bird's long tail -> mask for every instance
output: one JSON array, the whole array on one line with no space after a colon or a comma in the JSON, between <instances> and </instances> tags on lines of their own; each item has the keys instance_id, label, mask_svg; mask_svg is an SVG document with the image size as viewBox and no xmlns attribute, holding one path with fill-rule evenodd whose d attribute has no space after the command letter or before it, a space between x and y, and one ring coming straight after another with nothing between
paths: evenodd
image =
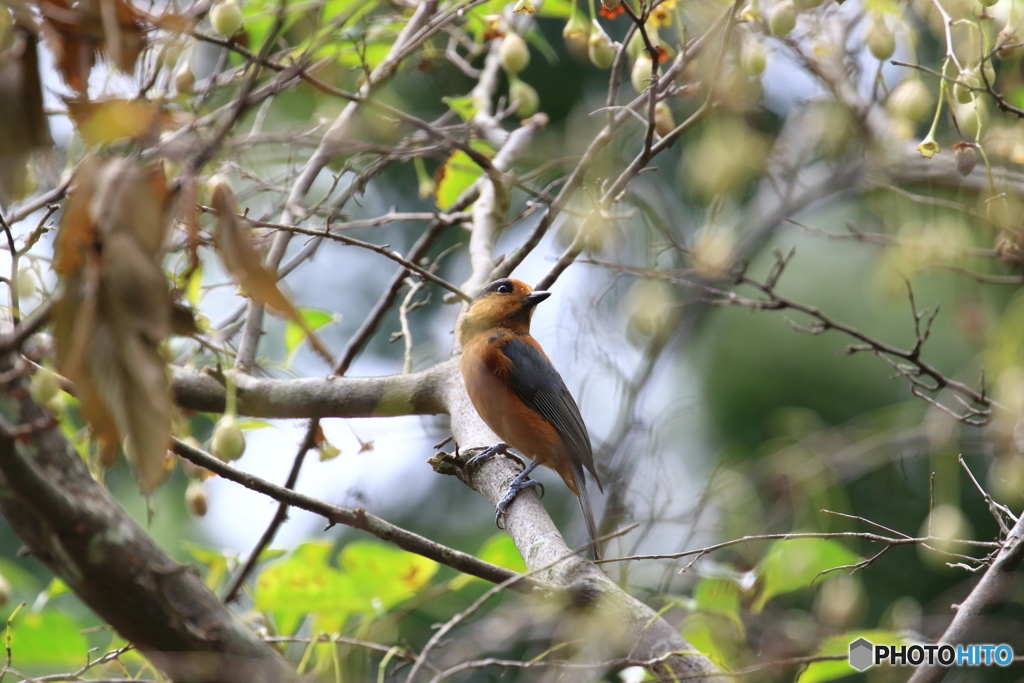
<instances>
[{"instance_id":1,"label":"bird's long tail","mask_svg":"<svg viewBox=\"0 0 1024 683\"><path fill-rule=\"evenodd\" d=\"M579 502L585 521L592 544L597 539L597 528L591 506L585 483L585 475L581 467L577 467L573 469L573 476L578 492ZM595 560L600 559L598 548L596 542L592 546L593 556Z\"/></svg>"}]
</instances>

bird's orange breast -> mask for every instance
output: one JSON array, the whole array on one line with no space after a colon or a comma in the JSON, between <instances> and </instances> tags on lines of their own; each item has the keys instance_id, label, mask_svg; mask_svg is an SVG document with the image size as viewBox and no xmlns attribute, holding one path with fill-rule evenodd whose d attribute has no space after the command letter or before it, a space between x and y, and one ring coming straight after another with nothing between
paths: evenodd
<instances>
[{"instance_id":1,"label":"bird's orange breast","mask_svg":"<svg viewBox=\"0 0 1024 683\"><path fill-rule=\"evenodd\" d=\"M495 345L489 344L486 336L481 335L478 339L470 341L463 350L462 369L469 397L483 420L499 438L524 455L556 470L575 494L579 494L572 475L571 463L562 440L554 426L526 405L504 379L508 370L508 360Z\"/></svg>"}]
</instances>

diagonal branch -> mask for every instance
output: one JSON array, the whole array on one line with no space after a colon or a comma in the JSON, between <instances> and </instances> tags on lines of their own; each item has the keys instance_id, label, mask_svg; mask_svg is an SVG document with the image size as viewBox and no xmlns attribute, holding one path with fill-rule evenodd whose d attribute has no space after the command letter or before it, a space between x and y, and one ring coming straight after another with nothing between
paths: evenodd
<instances>
[{"instance_id":1,"label":"diagonal branch","mask_svg":"<svg viewBox=\"0 0 1024 683\"><path fill-rule=\"evenodd\" d=\"M509 582L512 588L524 592L531 592L538 584L507 569L478 559L473 556L445 546L394 525L361 509L344 508L330 504L277 485L239 470L204 452L176 439L173 444L173 451L180 456L227 479L279 501L323 516L331 525L340 524L363 530L406 550L423 556L467 574L496 583Z\"/></svg>"},{"instance_id":2,"label":"diagonal branch","mask_svg":"<svg viewBox=\"0 0 1024 683\"><path fill-rule=\"evenodd\" d=\"M1016 572L1024 559L1024 515L1021 515L1002 545L995 559L965 600L957 606L953 620L937 644L942 645L959 645L967 642L967 638L975 631L985 611L1001 598L1006 595ZM949 669L936 663L931 665L925 664L915 669L908 683L940 683Z\"/></svg>"}]
</instances>

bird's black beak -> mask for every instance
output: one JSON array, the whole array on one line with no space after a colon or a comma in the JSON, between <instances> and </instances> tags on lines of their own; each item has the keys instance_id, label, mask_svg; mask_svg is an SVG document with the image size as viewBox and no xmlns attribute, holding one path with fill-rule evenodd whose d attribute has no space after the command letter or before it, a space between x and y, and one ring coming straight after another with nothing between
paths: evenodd
<instances>
[{"instance_id":1,"label":"bird's black beak","mask_svg":"<svg viewBox=\"0 0 1024 683\"><path fill-rule=\"evenodd\" d=\"M531 308L548 298L552 293L548 291L535 291L523 297L522 302L525 308Z\"/></svg>"}]
</instances>

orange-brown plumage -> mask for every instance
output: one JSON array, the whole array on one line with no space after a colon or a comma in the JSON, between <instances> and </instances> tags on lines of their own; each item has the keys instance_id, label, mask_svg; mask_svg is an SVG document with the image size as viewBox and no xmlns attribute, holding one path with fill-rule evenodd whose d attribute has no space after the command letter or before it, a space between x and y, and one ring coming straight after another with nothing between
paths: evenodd
<instances>
[{"instance_id":1,"label":"orange-brown plumage","mask_svg":"<svg viewBox=\"0 0 1024 683\"><path fill-rule=\"evenodd\" d=\"M462 370L470 399L486 424L506 443L527 457L558 472L572 492L579 497L589 531L593 537L596 531L585 485L585 474L588 470L601 487L594 468L590 441L577 406L541 346L530 334L530 322L534 306L549 295L545 292L533 292L529 285L514 279L502 279L489 284L474 301L460 324L459 337L463 347Z\"/></svg>"}]
</instances>

